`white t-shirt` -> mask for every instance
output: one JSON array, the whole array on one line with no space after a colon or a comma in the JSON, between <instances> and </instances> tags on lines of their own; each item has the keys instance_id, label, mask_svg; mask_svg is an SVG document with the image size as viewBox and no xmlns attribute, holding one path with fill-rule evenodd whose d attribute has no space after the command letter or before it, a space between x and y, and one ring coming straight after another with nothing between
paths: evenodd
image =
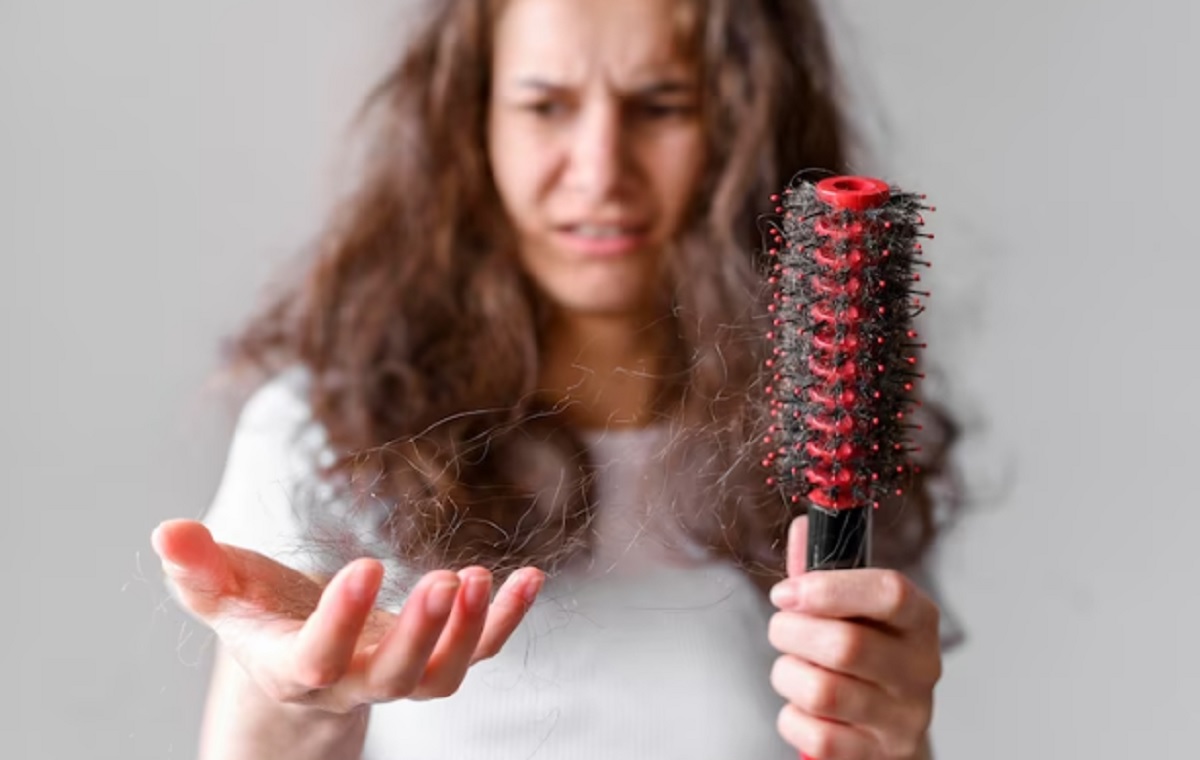
<instances>
[{"instance_id":1,"label":"white t-shirt","mask_svg":"<svg viewBox=\"0 0 1200 760\"><path fill-rule=\"evenodd\" d=\"M686 549L655 516L656 497L664 498L661 467L655 471L655 452L661 449L661 430L590 432L586 441L600 470L596 491L596 552L593 560L549 577L537 602L498 656L473 666L458 692L447 699L419 702L400 701L373 707L363 757L367 760L674 760L795 760L796 754L777 734L774 723L784 701L769 686L769 670L778 653L767 642L768 603L740 570ZM290 373L261 388L245 407L237 427L222 482L205 521L217 540L253 549L306 572L329 572L331 559L311 550L309 526L294 507L297 498L321 498L322 488L312 476L313 462L328 455L320 429L311 423L300 373ZM384 515L380 513L348 516L365 540ZM389 573L404 573L404 568L385 560Z\"/></svg>"}]
</instances>

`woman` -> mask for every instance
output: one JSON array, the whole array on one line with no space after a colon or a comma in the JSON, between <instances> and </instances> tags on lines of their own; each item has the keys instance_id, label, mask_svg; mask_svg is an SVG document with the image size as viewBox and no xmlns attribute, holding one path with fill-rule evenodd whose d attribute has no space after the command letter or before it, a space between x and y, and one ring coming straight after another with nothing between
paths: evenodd
<instances>
[{"instance_id":1,"label":"woman","mask_svg":"<svg viewBox=\"0 0 1200 760\"><path fill-rule=\"evenodd\" d=\"M804 520L793 522L754 468L761 359L757 217L767 199L800 167L842 171L845 142L823 30L808 0L435 0L396 67L372 96L375 137L361 184L336 215L312 264L237 341L236 363L273 374L244 409L220 490L204 524L173 520L152 538L181 603L217 633L220 644L202 738L204 758L795 757L795 747L824 760L923 757L940 663L937 605L894 568L914 568L934 533L931 499L923 482L880 536L884 569L801 575Z\"/></svg>"}]
</instances>

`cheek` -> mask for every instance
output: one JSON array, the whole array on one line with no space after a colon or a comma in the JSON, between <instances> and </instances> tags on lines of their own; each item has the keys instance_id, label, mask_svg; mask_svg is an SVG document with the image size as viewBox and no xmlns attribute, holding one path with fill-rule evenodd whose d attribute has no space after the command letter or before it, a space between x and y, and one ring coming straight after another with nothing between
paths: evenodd
<instances>
[{"instance_id":1,"label":"cheek","mask_svg":"<svg viewBox=\"0 0 1200 760\"><path fill-rule=\"evenodd\" d=\"M527 130L507 128L501 124L493 127L489 134L489 147L493 175L497 190L507 211L520 226L524 226L533 212L538 196L545 181L546 151L531 140Z\"/></svg>"},{"instance_id":2,"label":"cheek","mask_svg":"<svg viewBox=\"0 0 1200 760\"><path fill-rule=\"evenodd\" d=\"M657 191L663 212L673 223L678 223L694 197L704 169L705 144L701 134L698 129L693 133L680 134L659 147L655 160L657 165L655 171Z\"/></svg>"}]
</instances>

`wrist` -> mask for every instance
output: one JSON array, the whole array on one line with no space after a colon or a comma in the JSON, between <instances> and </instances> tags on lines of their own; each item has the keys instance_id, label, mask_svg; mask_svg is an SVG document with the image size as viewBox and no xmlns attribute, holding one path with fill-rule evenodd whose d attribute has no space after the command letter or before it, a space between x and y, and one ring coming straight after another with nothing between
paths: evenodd
<instances>
[{"instance_id":1,"label":"wrist","mask_svg":"<svg viewBox=\"0 0 1200 760\"><path fill-rule=\"evenodd\" d=\"M910 756L907 760L932 760L932 752L930 739L927 732L921 739L917 752Z\"/></svg>"}]
</instances>

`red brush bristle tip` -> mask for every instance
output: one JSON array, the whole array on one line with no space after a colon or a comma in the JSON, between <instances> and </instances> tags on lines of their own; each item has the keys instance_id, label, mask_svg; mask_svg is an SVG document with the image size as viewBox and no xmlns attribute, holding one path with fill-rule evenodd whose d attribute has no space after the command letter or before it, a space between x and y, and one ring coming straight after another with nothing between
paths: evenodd
<instances>
[{"instance_id":1,"label":"red brush bristle tip","mask_svg":"<svg viewBox=\"0 0 1200 760\"><path fill-rule=\"evenodd\" d=\"M770 279L771 350L765 368L764 386L775 424L765 445L773 449L767 460L776 470L773 480L790 504L806 500L819 507L836 510L875 505L900 489L896 478L907 477L905 436L916 427L907 420L913 403L915 352L924 348L911 324L927 293L911 290L908 283L921 281L915 271L920 253L925 206L918 195L897 190L881 180L844 175L813 183L802 179L770 197L778 216L765 236L773 242L767 251L777 265Z\"/></svg>"}]
</instances>

